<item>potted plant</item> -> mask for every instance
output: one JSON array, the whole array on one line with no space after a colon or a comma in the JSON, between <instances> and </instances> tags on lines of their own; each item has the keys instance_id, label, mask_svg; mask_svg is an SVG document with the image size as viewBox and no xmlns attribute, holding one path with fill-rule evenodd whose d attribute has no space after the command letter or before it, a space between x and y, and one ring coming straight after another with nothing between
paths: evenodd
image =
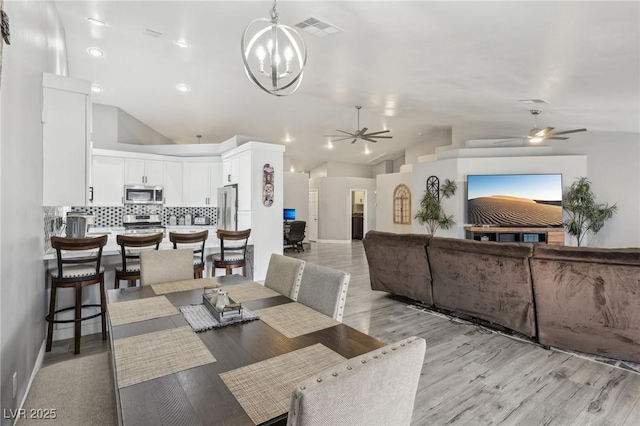
<instances>
[{"instance_id":1,"label":"potted plant","mask_svg":"<svg viewBox=\"0 0 640 426\"><path fill-rule=\"evenodd\" d=\"M453 219L453 215L447 216L443 210L441 203L443 199L448 198L454 195L457 188L456 182L445 178L444 184L433 191L426 189L420 203L420 210L415 214L415 218L421 225L425 225L429 234L433 236L438 229L450 229L455 223Z\"/></svg>"},{"instance_id":2,"label":"potted plant","mask_svg":"<svg viewBox=\"0 0 640 426\"><path fill-rule=\"evenodd\" d=\"M611 219L613 215L617 212L617 204L610 205L603 203L597 203L594 194L590 188L591 184L586 177L581 177L568 188L563 204L563 209L567 212L569 219L564 221L563 224L569 234L576 237L577 245L580 247L584 238L589 232L595 234L601 230L607 220Z\"/></svg>"}]
</instances>

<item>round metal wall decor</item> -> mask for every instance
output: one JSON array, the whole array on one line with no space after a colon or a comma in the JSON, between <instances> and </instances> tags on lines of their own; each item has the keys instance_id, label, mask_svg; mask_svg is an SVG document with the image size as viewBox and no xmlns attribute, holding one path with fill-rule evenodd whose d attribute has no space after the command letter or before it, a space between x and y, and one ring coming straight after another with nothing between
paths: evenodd
<instances>
[{"instance_id":1,"label":"round metal wall decor","mask_svg":"<svg viewBox=\"0 0 640 426\"><path fill-rule=\"evenodd\" d=\"M436 199L437 200L439 200L440 193L439 188L439 181L438 177L435 176L431 176L427 179L426 184L426 188L429 193L433 195Z\"/></svg>"}]
</instances>

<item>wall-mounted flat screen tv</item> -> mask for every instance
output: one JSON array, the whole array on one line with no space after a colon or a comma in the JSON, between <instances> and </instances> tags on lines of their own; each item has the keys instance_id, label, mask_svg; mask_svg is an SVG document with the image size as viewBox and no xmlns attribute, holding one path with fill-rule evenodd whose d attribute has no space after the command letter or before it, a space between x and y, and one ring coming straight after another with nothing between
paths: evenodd
<instances>
[{"instance_id":1,"label":"wall-mounted flat screen tv","mask_svg":"<svg viewBox=\"0 0 640 426\"><path fill-rule=\"evenodd\" d=\"M285 221L294 221L296 217L296 213L295 209L289 208L285 208L283 211L283 217Z\"/></svg>"},{"instance_id":2,"label":"wall-mounted flat screen tv","mask_svg":"<svg viewBox=\"0 0 640 426\"><path fill-rule=\"evenodd\" d=\"M562 174L510 174L508 175L467 175L467 223L477 225L516 226L562 226Z\"/></svg>"}]
</instances>

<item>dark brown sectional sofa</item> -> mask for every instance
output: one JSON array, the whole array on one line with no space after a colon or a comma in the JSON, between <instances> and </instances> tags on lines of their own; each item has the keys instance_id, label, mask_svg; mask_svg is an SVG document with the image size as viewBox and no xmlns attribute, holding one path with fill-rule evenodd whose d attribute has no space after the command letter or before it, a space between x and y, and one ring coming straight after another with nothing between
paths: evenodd
<instances>
[{"instance_id":1,"label":"dark brown sectional sofa","mask_svg":"<svg viewBox=\"0 0 640 426\"><path fill-rule=\"evenodd\" d=\"M372 289L379 290L406 297L440 308L459 312L494 323L526 335L542 344L633 361L640 362L640 249L606 249L540 245L521 243L497 243L435 237L413 234L398 234L370 231L363 240L369 265Z\"/></svg>"}]
</instances>

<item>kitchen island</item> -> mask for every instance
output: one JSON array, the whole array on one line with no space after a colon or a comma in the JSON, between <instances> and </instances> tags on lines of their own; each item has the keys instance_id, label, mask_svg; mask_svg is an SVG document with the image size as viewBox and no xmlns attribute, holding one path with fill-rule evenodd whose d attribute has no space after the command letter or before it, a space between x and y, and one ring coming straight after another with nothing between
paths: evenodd
<instances>
[{"instance_id":1,"label":"kitchen island","mask_svg":"<svg viewBox=\"0 0 640 426\"><path fill-rule=\"evenodd\" d=\"M105 286L107 290L114 289L115 277L115 267L121 265L120 247L117 243L117 236L125 233L125 227L94 227L88 232L87 237L95 237L108 234L108 241L103 249L101 265L105 267ZM216 235L217 228L213 226L195 226L167 226L164 238L160 245L159 250L169 250L174 248L169 239L169 232L175 232L188 233L209 230L209 235L205 245L205 277L212 276L212 263L206 258L215 253L219 252L220 242ZM46 270L47 306L50 298L51 283L48 270L57 268L56 251L50 247L44 254L43 258ZM57 304L58 308L75 305L75 293L70 289L59 289L57 297ZM53 340L61 340L73 337L73 323L66 324L55 324ZM100 332L100 317L82 322L82 335L94 334ZM84 289L82 296L83 303L96 303L99 299L99 286L92 286ZM253 279L253 245L250 237L247 248L247 279ZM73 312L69 311L57 315L59 319L73 319ZM82 257L87 253L65 253L65 257ZM224 270L218 269L218 274L223 276ZM126 287L127 281L122 281L121 285ZM233 272L241 273L241 268Z\"/></svg>"}]
</instances>

